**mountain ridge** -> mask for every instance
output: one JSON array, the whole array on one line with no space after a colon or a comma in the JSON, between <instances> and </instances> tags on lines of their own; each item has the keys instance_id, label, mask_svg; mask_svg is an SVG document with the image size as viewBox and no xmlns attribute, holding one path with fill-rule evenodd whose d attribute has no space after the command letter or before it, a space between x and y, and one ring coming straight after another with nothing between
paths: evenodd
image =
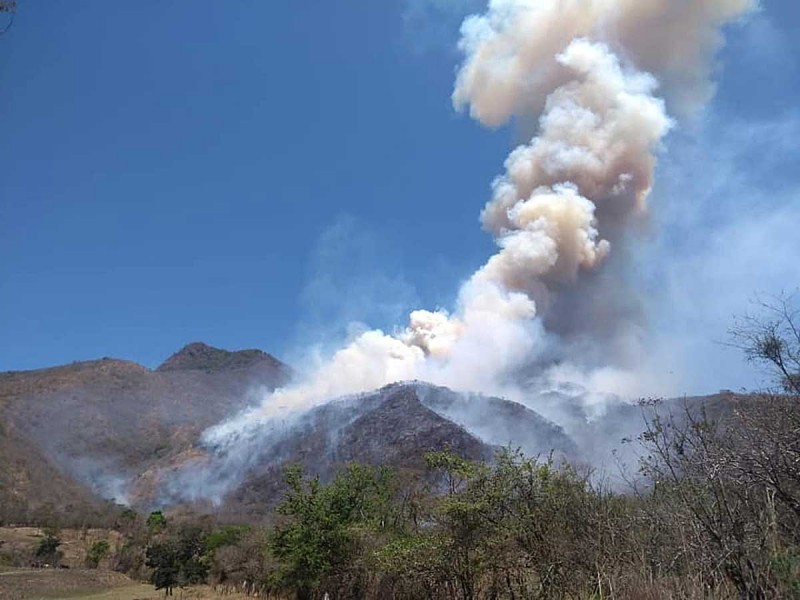
<instances>
[{"instance_id":1,"label":"mountain ridge","mask_svg":"<svg viewBox=\"0 0 800 600\"><path fill-rule=\"evenodd\" d=\"M57 473L80 487L80 492L64 487L64 498L54 499L63 506L83 502L93 492L96 498L114 498L124 502L124 483L131 474L139 473L178 448L190 445L202 430L247 405L254 389L271 390L286 384L291 378L291 369L267 353L247 356L247 364L242 364L235 352L212 349L233 357L239 368L230 369L224 360L220 367L201 370L152 370L132 361L104 358L38 369L0 373L0 424L4 433L0 441L0 505L20 498L20 486L13 482L33 481L24 494L28 499L53 497L46 484L55 477L39 477L40 472ZM37 453L18 451L22 447L35 448Z\"/></svg>"},{"instance_id":2,"label":"mountain ridge","mask_svg":"<svg viewBox=\"0 0 800 600\"><path fill-rule=\"evenodd\" d=\"M287 367L274 356L259 349L246 349L231 351L220 349L201 342L191 342L171 355L154 370L160 372L182 370L196 370L213 371L245 369L261 362L265 362L275 366Z\"/></svg>"},{"instance_id":3,"label":"mountain ridge","mask_svg":"<svg viewBox=\"0 0 800 600\"><path fill-rule=\"evenodd\" d=\"M293 369L262 350L226 351L197 341L183 346L154 370L127 360L106 358L32 370L0 373L0 507L13 504L18 513L26 502L30 511L47 504L59 507L101 505L104 498L144 507L186 506L258 519L277 501L282 491L282 470L294 462L325 479L350 461L387 465L401 471L422 471L425 451L449 449L471 460L490 459L499 447L519 448L528 454L591 462L601 452L608 452L623 438L637 435L631 428L642 420L638 406L610 400L604 418L590 420L580 397L531 391L528 406L512 400L456 391L419 381L396 382L372 391L333 399L305 412L281 418L281 422L227 447L210 446L203 438L204 431L260 403L269 392L290 382ZM743 398L717 395L690 399L694 406L708 406L721 415ZM55 481L61 493L54 495L51 483Z\"/></svg>"}]
</instances>

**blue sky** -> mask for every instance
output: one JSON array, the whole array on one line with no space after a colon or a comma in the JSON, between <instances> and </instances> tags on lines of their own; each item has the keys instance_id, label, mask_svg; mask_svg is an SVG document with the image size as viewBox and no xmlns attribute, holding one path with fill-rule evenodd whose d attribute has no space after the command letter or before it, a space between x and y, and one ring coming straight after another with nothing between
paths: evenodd
<instances>
[{"instance_id":1,"label":"blue sky","mask_svg":"<svg viewBox=\"0 0 800 600\"><path fill-rule=\"evenodd\" d=\"M20 0L16 22L0 42L0 370L26 369L103 356L126 357L153 367L183 344L196 339L227 348L258 347L288 358L310 340L335 338L351 319L385 327L401 321L407 307L450 305L459 282L491 252L491 239L479 229L478 214L516 136L512 130L487 131L452 109L449 99L458 55L455 49L459 16L481 3L425 0L326 2L113 2L93 0L72 3ZM745 308L750 291L771 293L799 285L798 243L786 238L771 249L781 264L767 273L744 274L721 259L736 253L719 240L764 226L765 215L780 214L779 225L799 214L800 164L792 132L800 133L800 8L791 0L767 0L763 13L730 31L718 96L705 117L672 135L659 179L651 261L640 267L642 294L652 296L654 330L671 345L692 336L691 356L708 355L706 338L720 339L731 316ZM705 365L694 381L704 390L730 378L732 387L754 380L737 374L739 360L722 349L719 362ZM730 289L685 292L702 259ZM734 247L752 259L758 239ZM679 298L658 296L668 286Z\"/></svg>"}]
</instances>

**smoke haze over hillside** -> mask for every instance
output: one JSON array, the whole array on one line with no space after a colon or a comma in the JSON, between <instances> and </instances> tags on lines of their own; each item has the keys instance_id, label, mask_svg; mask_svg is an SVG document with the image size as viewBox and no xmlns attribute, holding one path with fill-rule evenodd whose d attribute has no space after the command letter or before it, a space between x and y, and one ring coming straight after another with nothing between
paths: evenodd
<instances>
[{"instance_id":1,"label":"smoke haze over hillside","mask_svg":"<svg viewBox=\"0 0 800 600\"><path fill-rule=\"evenodd\" d=\"M462 285L453 310L413 310L407 325L389 333L378 330L364 331L316 367L305 380L265 398L262 404L206 432L206 440L217 445L240 438L236 431L255 428L283 411L303 409L342 395L366 391L394 381L420 379L465 390L512 395L518 375L577 383L593 392L631 394L637 392L637 365L630 359L639 355L640 315L624 278L628 254L637 252L629 237L645 220L659 149L675 122L667 112L687 116L702 107L713 94L714 57L722 42L721 27L756 6L749 0L704 0L695 2L608 0L585 2L493 0L484 14L465 19L459 46L464 55L453 90L453 105L488 127L534 118L539 123L531 140L510 152L503 172L492 184L492 196L480 215L483 228L493 236L498 250Z\"/></svg>"},{"instance_id":2,"label":"smoke haze over hillside","mask_svg":"<svg viewBox=\"0 0 800 600\"><path fill-rule=\"evenodd\" d=\"M188 502L221 511L278 499L284 466L296 463L324 480L349 461L422 471L425 452L450 449L468 458L490 459L501 445L554 456L609 478L641 459L634 441L643 429L638 398L665 398L665 408L696 396L697 405L734 406L742 390L767 389L769 376L731 344L729 331L746 312L763 316L752 300L795 291L798 279L800 193L798 40L792 34L800 4L754 0L403 0L348 8L250 4L220 11L209 31L201 18L174 7L153 14L146 37L133 27L147 8L97 6L78 15L30 7L25 18L42 26L14 28L7 60L10 126L6 142L8 202L6 319L8 369L33 367L100 355L132 358L82 361L60 367L0 373L0 409L10 425L0 449L10 457L0 484L34 473L25 495L48 504L56 471L77 485L64 494L64 507L94 494L144 508ZM51 148L60 165L41 178L41 147ZM56 96L75 100L43 114L40 103ZM189 343L158 366L166 351L197 337L215 344ZM257 350L224 351L238 347L274 349L287 363ZM197 20L178 40L174 22Z\"/></svg>"}]
</instances>

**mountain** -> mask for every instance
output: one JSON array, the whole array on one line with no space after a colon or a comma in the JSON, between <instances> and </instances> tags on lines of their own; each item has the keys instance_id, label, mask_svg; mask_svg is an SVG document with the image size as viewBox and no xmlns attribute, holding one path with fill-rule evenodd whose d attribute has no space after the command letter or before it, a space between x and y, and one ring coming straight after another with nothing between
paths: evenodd
<instances>
[{"instance_id":1,"label":"mountain","mask_svg":"<svg viewBox=\"0 0 800 600\"><path fill-rule=\"evenodd\" d=\"M287 465L298 464L309 474L328 480L349 462L388 466L401 473L410 472L421 474L424 470L424 454L429 451L448 450L472 460L491 460L500 446L521 446L530 453L556 451L559 455L573 457L577 447L562 429L531 410L510 401L473 394L466 395L420 382L406 382L388 385L374 392L341 398L319 406L303 414L264 426L255 434L239 438L232 447L215 447L200 443L143 474L134 487L131 500L148 508L200 501L210 496L218 505L215 511L250 520L262 516L279 501L283 490L282 474Z\"/></svg>"},{"instance_id":2,"label":"mountain","mask_svg":"<svg viewBox=\"0 0 800 600\"><path fill-rule=\"evenodd\" d=\"M424 471L424 455L426 451L449 450L472 460L491 458L491 449L464 428L442 417L422 404L413 386L395 385L372 394L332 403L314 410L294 432L283 440L283 451L278 460L260 461L224 499L225 511L250 517L263 515L280 500L283 488L281 475L288 464L300 464L307 473L320 475L323 480L329 480L337 470L350 462L391 467L397 471L411 470L418 473Z\"/></svg>"},{"instance_id":3,"label":"mountain","mask_svg":"<svg viewBox=\"0 0 800 600\"><path fill-rule=\"evenodd\" d=\"M521 448L528 455L548 455L612 469L625 452L617 452L621 438L633 438L642 430L642 408L613 398L593 399L572 388L530 393L524 404L478 394L457 392L421 382L395 383L375 391L332 400L303 413L287 414L238 433L236 438L205 438L202 432L258 404L265 394L291 381L292 369L261 350L226 351L196 342L182 348L153 370L129 361L109 358L32 371L0 373L0 519L46 511L99 511L105 505L103 499L115 499L143 509L184 505L240 519L258 519L282 497L282 472L288 464L300 464L310 474L329 480L347 462L388 465L400 473L423 473L426 451L448 449L470 459L491 459L499 447ZM707 409L711 415L723 417L747 397L727 394L668 402L670 410L684 406Z\"/></svg>"},{"instance_id":4,"label":"mountain","mask_svg":"<svg viewBox=\"0 0 800 600\"><path fill-rule=\"evenodd\" d=\"M250 377L255 373L261 373L268 379L273 380L281 377L287 373L287 366L271 355L257 349L251 349L232 352L212 347L200 342L194 342L185 346L165 360L155 371L161 372L188 371L203 371L207 373L235 372L250 371Z\"/></svg>"},{"instance_id":5,"label":"mountain","mask_svg":"<svg viewBox=\"0 0 800 600\"><path fill-rule=\"evenodd\" d=\"M416 390L422 404L444 417L451 420L478 437L485 443L494 446L509 446L513 448L519 448L528 455L543 455L553 451L562 456L573 459L577 456L578 448L562 427L547 419L539 413L516 402L474 393L458 393L448 389L424 384L416 384Z\"/></svg>"},{"instance_id":6,"label":"mountain","mask_svg":"<svg viewBox=\"0 0 800 600\"><path fill-rule=\"evenodd\" d=\"M98 496L124 500L125 485L135 475L144 471L160 459L191 444L202 430L247 405L254 390L270 390L289 382L291 370L272 356L257 350L229 352L194 342L173 355L154 371L132 362L108 358L45 369L0 374L0 422L4 433L0 438L0 500L25 496L32 502L55 495L58 504L63 505ZM54 493L52 483L66 479L73 483ZM26 491L21 493L21 481L28 481ZM26 446L34 451L20 452Z\"/></svg>"},{"instance_id":7,"label":"mountain","mask_svg":"<svg viewBox=\"0 0 800 600\"><path fill-rule=\"evenodd\" d=\"M500 446L525 446L546 452L553 450L564 456L571 456L576 447L561 428L521 405L504 400L475 394L463 395L448 389L419 382L390 384L375 392L333 402L315 409L289 442L290 452L277 464L271 464L261 472L256 471L234 490L227 500L230 508L243 507L246 514L273 504L279 499L275 483L286 464L300 464L308 471L327 479L348 462L388 466L399 472L421 473L424 469L424 453L431 451L448 450L471 460L491 460Z\"/></svg>"}]
</instances>

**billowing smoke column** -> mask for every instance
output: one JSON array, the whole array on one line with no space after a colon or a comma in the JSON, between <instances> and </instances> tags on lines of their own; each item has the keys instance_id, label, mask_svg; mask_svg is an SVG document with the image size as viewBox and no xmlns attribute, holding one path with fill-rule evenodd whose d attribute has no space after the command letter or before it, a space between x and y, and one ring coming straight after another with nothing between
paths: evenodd
<instances>
[{"instance_id":1,"label":"billowing smoke column","mask_svg":"<svg viewBox=\"0 0 800 600\"><path fill-rule=\"evenodd\" d=\"M487 126L499 126L511 120L539 119L535 137L509 154L504 173L493 182L491 198L480 215L484 228L493 235L499 250L462 285L454 312L414 311L406 328L389 335L377 330L363 333L317 368L304 383L275 392L258 407L206 432L206 442L224 446L257 434L258 429L278 413L306 408L344 394L372 390L392 381L415 379L476 391L495 392L508 374L533 360L546 338L542 317L577 290L582 276L601 269L609 256L646 211L659 147L673 124L666 106L681 116L697 110L713 95L713 58L722 41L720 27L755 7L756 0L492 0L485 15L469 17L463 24L460 46L465 55L453 92L453 104ZM591 331L590 317L577 311L569 315L573 329Z\"/></svg>"}]
</instances>

